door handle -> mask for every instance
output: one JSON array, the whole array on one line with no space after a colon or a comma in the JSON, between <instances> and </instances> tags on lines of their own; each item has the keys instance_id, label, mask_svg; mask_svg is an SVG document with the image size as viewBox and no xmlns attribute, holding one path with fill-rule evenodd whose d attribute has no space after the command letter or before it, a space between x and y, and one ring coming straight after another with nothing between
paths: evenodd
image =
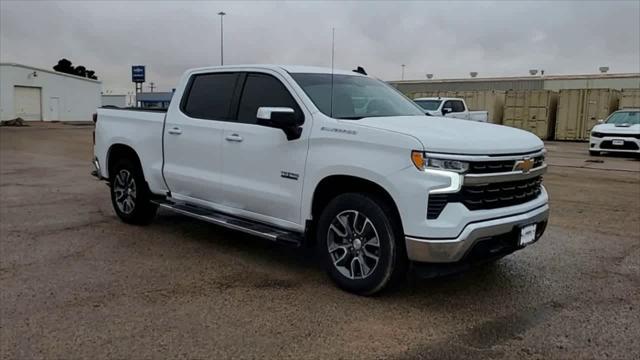
<instances>
[{"instance_id":1,"label":"door handle","mask_svg":"<svg viewBox=\"0 0 640 360\"><path fill-rule=\"evenodd\" d=\"M168 133L174 135L178 135L182 134L182 130L181 129L177 127L174 127L170 129L169 128Z\"/></svg>"},{"instance_id":2,"label":"door handle","mask_svg":"<svg viewBox=\"0 0 640 360\"><path fill-rule=\"evenodd\" d=\"M235 142L242 142L243 140L243 139L239 134L235 133L234 134L228 135L224 138L228 141Z\"/></svg>"}]
</instances>

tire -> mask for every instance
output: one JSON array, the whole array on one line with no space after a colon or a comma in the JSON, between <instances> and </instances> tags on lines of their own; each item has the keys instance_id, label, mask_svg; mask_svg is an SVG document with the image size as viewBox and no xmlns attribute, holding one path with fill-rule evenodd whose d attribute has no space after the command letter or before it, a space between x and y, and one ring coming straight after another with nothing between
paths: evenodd
<instances>
[{"instance_id":1,"label":"tire","mask_svg":"<svg viewBox=\"0 0 640 360\"><path fill-rule=\"evenodd\" d=\"M601 152L600 151L596 151L590 150L589 153L591 156L600 156Z\"/></svg>"},{"instance_id":2,"label":"tire","mask_svg":"<svg viewBox=\"0 0 640 360\"><path fill-rule=\"evenodd\" d=\"M151 202L151 195L138 162L132 160L128 158L118 159L114 166L110 170L110 189L112 204L116 213L121 220L126 223L138 225L142 225L149 224L155 216L157 210L157 206Z\"/></svg>"},{"instance_id":3,"label":"tire","mask_svg":"<svg viewBox=\"0 0 640 360\"><path fill-rule=\"evenodd\" d=\"M321 214L317 225L316 236L321 262L331 279L342 289L360 295L372 295L405 279L408 261L400 223L387 203L382 199L367 194L357 193L347 193L338 196L331 200Z\"/></svg>"}]
</instances>

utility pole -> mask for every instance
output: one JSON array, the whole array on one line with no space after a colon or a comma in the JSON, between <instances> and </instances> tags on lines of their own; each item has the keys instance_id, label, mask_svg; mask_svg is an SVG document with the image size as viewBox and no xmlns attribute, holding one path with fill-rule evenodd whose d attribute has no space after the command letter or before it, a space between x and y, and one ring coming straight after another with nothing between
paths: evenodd
<instances>
[{"instance_id":1,"label":"utility pole","mask_svg":"<svg viewBox=\"0 0 640 360\"><path fill-rule=\"evenodd\" d=\"M407 65L403 64L400 66L402 67L402 71L401 80L404 80L405 68L405 66Z\"/></svg>"},{"instance_id":2,"label":"utility pole","mask_svg":"<svg viewBox=\"0 0 640 360\"><path fill-rule=\"evenodd\" d=\"M221 66L224 65L223 54L223 16L227 14L221 10L218 14L220 17L220 28L221 26L220 35L220 64Z\"/></svg>"},{"instance_id":3,"label":"utility pole","mask_svg":"<svg viewBox=\"0 0 640 360\"><path fill-rule=\"evenodd\" d=\"M150 92L154 92L153 91L155 87L155 83L154 82L150 82L149 84Z\"/></svg>"}]
</instances>

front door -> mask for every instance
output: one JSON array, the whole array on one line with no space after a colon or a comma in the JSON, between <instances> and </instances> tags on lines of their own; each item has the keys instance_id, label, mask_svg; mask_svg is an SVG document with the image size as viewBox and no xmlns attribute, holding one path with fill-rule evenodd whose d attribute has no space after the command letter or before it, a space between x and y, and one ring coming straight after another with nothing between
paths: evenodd
<instances>
[{"instance_id":1,"label":"front door","mask_svg":"<svg viewBox=\"0 0 640 360\"><path fill-rule=\"evenodd\" d=\"M56 121L60 120L60 115L59 111L60 101L59 97L51 97L49 100L49 116L48 120L51 121Z\"/></svg>"},{"instance_id":2,"label":"front door","mask_svg":"<svg viewBox=\"0 0 640 360\"><path fill-rule=\"evenodd\" d=\"M307 128L303 133L301 138L289 141L282 130L257 124L256 114L259 107L284 107L293 108L297 116L304 117L302 110L286 85L286 80L277 78L278 74L250 73L245 77L238 108L236 121L226 123L222 144L223 162L222 178L224 205L233 208L240 215L274 223L287 227L300 222L300 203L308 144L306 137L309 132L311 119L308 115L303 128Z\"/></svg>"},{"instance_id":3,"label":"front door","mask_svg":"<svg viewBox=\"0 0 640 360\"><path fill-rule=\"evenodd\" d=\"M179 107L172 107L167 116L164 131L164 157L163 174L168 188L175 199L205 203L217 203L221 201L220 192L220 173L222 169L222 139L224 127L231 115L232 102L238 78L238 73L208 73L193 75L188 83Z\"/></svg>"}]
</instances>

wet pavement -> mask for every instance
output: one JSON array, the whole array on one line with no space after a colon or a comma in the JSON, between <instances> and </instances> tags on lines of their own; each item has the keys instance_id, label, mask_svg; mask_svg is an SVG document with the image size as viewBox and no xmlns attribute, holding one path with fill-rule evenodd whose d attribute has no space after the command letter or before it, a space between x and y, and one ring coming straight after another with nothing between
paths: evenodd
<instances>
[{"instance_id":1,"label":"wet pavement","mask_svg":"<svg viewBox=\"0 0 640 360\"><path fill-rule=\"evenodd\" d=\"M483 266L463 274L429 280L412 277L399 290L366 299L337 290L308 254L167 212L161 212L154 223L143 228L120 223L111 208L107 187L89 176L91 153L91 126L39 125L26 128L0 128L0 356L5 359L64 358L379 358L413 359L502 358L513 359L640 358L640 160L621 157L589 157L585 143L548 143L550 171L544 178L551 197L551 220L546 234L539 242L492 265Z\"/></svg>"}]
</instances>

